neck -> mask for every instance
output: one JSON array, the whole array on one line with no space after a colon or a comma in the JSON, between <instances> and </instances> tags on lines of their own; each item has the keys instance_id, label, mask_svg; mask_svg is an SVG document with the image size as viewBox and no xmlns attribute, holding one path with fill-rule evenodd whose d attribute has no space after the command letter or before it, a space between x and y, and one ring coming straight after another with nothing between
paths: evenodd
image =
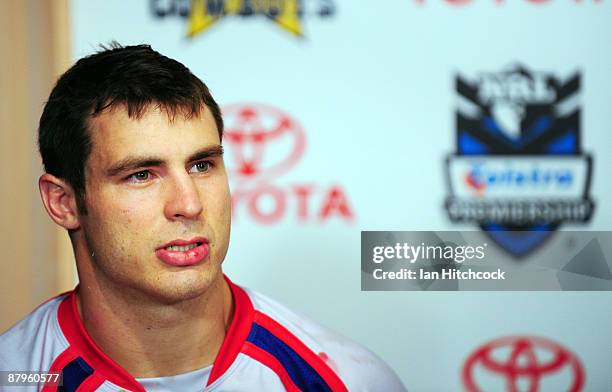
<instances>
[{"instance_id":1,"label":"neck","mask_svg":"<svg viewBox=\"0 0 612 392\"><path fill-rule=\"evenodd\" d=\"M107 355L120 365L135 378L161 377L184 373L208 366L212 364L220 348L231 321L232 309L232 297L230 287L220 274L202 296L172 304L162 303L107 285L92 279L83 279L79 270L81 282L77 295L77 301L79 314L90 337L101 349Z\"/></svg>"}]
</instances>

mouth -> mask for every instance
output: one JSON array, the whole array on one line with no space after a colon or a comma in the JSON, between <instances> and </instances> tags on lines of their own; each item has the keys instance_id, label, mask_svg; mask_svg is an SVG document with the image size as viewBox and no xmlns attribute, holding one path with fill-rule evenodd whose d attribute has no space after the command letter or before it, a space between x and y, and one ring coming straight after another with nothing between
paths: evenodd
<instances>
[{"instance_id":1,"label":"mouth","mask_svg":"<svg viewBox=\"0 0 612 392\"><path fill-rule=\"evenodd\" d=\"M165 250L170 251L179 251L184 252L193 249L198 246L202 245L204 243L199 241L188 245L180 246L182 245L171 245L164 247Z\"/></svg>"},{"instance_id":2,"label":"mouth","mask_svg":"<svg viewBox=\"0 0 612 392\"><path fill-rule=\"evenodd\" d=\"M198 237L190 240L175 240L160 247L155 251L157 257L162 261L167 264L175 266L188 266L195 265L203 261L209 255L209 244L207 239L202 237Z\"/></svg>"}]
</instances>

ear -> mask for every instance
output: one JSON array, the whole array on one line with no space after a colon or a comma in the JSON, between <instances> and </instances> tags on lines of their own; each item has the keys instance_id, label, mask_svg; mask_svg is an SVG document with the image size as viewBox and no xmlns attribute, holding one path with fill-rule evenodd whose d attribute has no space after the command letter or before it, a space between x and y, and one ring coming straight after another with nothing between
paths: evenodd
<instances>
[{"instance_id":1,"label":"ear","mask_svg":"<svg viewBox=\"0 0 612 392\"><path fill-rule=\"evenodd\" d=\"M43 204L50 218L57 224L69 230L79 229L80 225L75 192L71 186L66 182L50 174L46 173L39 178L39 188Z\"/></svg>"}]
</instances>

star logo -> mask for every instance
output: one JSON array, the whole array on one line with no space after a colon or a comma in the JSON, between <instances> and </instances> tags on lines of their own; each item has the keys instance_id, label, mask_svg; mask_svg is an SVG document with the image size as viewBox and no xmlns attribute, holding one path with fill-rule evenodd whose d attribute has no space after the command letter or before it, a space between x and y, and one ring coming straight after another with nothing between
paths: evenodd
<instances>
[{"instance_id":1,"label":"star logo","mask_svg":"<svg viewBox=\"0 0 612 392\"><path fill-rule=\"evenodd\" d=\"M192 0L191 5L191 10L189 15L187 36L192 38L207 30L222 18L228 15L237 15L241 16L262 15L270 19L276 24L296 37L302 37L303 35L299 12L298 0L273 0L261 1L239 0Z\"/></svg>"}]
</instances>

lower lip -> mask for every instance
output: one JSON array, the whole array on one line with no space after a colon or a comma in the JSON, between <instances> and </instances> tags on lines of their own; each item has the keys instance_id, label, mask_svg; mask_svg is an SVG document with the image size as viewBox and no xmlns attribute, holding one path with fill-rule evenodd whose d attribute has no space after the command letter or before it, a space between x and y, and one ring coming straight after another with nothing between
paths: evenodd
<instances>
[{"instance_id":1,"label":"lower lip","mask_svg":"<svg viewBox=\"0 0 612 392\"><path fill-rule=\"evenodd\" d=\"M159 249L155 252L158 258L167 264L175 266L190 266L195 265L203 261L208 256L209 250L209 246L206 242L194 248L186 251L171 251L164 248Z\"/></svg>"}]
</instances>

